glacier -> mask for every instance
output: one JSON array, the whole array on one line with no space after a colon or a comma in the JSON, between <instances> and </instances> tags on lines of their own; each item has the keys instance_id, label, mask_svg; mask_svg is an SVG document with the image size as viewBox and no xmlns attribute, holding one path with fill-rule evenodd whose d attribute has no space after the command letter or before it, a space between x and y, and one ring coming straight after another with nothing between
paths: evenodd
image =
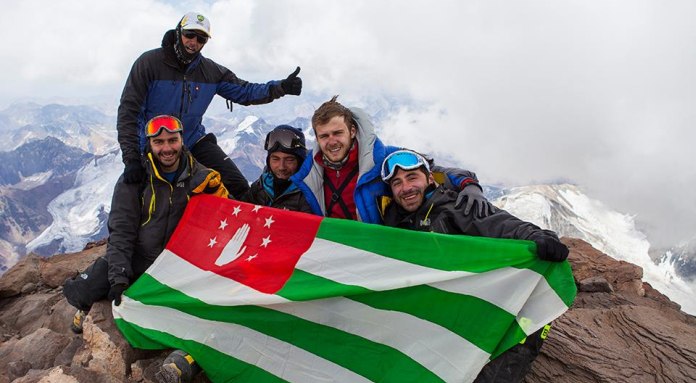
<instances>
[{"instance_id":1,"label":"glacier","mask_svg":"<svg viewBox=\"0 0 696 383\"><path fill-rule=\"evenodd\" d=\"M693 298L696 291L696 284L679 277L672 263L665 261L656 264L649 255L650 244L645 234L637 230L633 216L617 212L609 208L602 203L589 197L575 185L565 184L557 185L534 185L511 188L503 191L503 195L492 201L494 205L511 213L519 218L533 223L545 229L553 230L561 236L573 237L585 240L599 250L616 259L625 261L641 266L644 272L644 280L674 301L682 306L682 311L696 316L696 303Z\"/></svg>"}]
</instances>

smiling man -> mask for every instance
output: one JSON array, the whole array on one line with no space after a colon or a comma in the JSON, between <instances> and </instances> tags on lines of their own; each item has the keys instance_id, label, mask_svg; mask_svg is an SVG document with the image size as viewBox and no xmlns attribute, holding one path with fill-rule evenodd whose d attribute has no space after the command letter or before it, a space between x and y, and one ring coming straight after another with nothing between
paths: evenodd
<instances>
[{"instance_id":1,"label":"smiling man","mask_svg":"<svg viewBox=\"0 0 696 383\"><path fill-rule=\"evenodd\" d=\"M381 223L382 219L377 203L381 197L389 194L389 190L379 177L379 167L385 157L400 148L383 144L376 134L373 126L365 112L356 108L348 108L336 101L338 96L334 96L331 100L324 103L316 110L312 118L312 125L317 141L314 151L311 151L299 170L291 179L303 193L314 214L330 217L357 220L370 223ZM460 190L458 205L465 205L466 210L473 208L483 217L491 211L489 202L484 197L475 174L465 170L440 168L438 172L452 188Z\"/></svg>"},{"instance_id":2,"label":"smiling man","mask_svg":"<svg viewBox=\"0 0 696 383\"><path fill-rule=\"evenodd\" d=\"M119 306L122 292L149 267L164 248L177 225L191 196L202 193L228 198L228 193L221 181L219 173L196 162L183 144L183 124L173 116L162 115L152 118L145 126L145 132L148 142L145 151L145 175L138 184L125 182L122 175L115 185L108 222L109 234L106 255L98 259L85 271L65 282L63 292L69 303L78 309L73 320L72 328L74 332L81 332L83 319L95 301L107 298Z\"/></svg>"},{"instance_id":3,"label":"smiling man","mask_svg":"<svg viewBox=\"0 0 696 383\"><path fill-rule=\"evenodd\" d=\"M384 225L412 230L450 234L529 240L536 242L537 256L544 260L556 262L564 261L568 255L568 248L560 241L554 232L541 229L531 223L523 221L502 210L494 208L491 214L485 217L465 213L463 208L456 206L457 194L438 185L434 180L427 161L418 153L408 150L399 150L386 157L381 165L380 174L383 181L390 186L394 200L385 203ZM525 341L511 348L485 366L474 383L510 383L521 382L538 354L549 327L547 327L527 337Z\"/></svg>"},{"instance_id":4,"label":"smiling man","mask_svg":"<svg viewBox=\"0 0 696 383\"><path fill-rule=\"evenodd\" d=\"M207 134L202 122L202 117L216 94L231 102L247 105L268 103L285 95L300 95L303 81L298 77L299 67L285 79L260 84L248 82L237 77L234 72L201 55L201 51L212 38L209 18L192 11L183 16L174 29L167 31L163 38L161 47L144 53L134 63L124 87L118 111L117 125L118 137L125 166L124 179L126 183L139 183L146 174L142 161L142 154L147 141L144 132L145 123L154 116L166 114L179 118L186 127L183 137L183 143L200 163L219 172L226 187L234 196L239 197L249 189L248 183L235 164L217 144L216 137L211 133Z\"/></svg>"},{"instance_id":5,"label":"smiling man","mask_svg":"<svg viewBox=\"0 0 696 383\"><path fill-rule=\"evenodd\" d=\"M301 130L288 125L279 125L266 135L264 149L267 150L266 167L260 178L252 184L249 191L243 196L242 200L259 205L268 206L289 210L311 213L311 209L303 195L294 183L290 182L290 177L295 174L304 160L307 152L304 134Z\"/></svg>"}]
</instances>

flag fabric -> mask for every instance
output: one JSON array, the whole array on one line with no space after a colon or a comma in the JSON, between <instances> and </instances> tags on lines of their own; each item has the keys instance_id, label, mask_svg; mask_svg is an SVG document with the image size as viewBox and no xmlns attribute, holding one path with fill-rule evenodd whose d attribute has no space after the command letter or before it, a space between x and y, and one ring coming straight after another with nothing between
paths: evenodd
<instances>
[{"instance_id":1,"label":"flag fabric","mask_svg":"<svg viewBox=\"0 0 696 383\"><path fill-rule=\"evenodd\" d=\"M213 382L401 382L471 382L487 362L562 314L572 304L576 291L569 264L540 261L535 255L534 242L418 232L275 209L204 195L193 197L167 247L150 268L125 293L121 305L113 308L116 324L133 347L148 349L183 349L192 355Z\"/></svg>"}]
</instances>

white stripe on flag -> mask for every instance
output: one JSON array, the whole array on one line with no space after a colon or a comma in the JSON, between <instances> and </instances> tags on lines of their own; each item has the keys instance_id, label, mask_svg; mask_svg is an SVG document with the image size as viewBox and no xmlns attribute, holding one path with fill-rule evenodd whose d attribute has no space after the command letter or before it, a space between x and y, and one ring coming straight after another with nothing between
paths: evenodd
<instances>
[{"instance_id":1,"label":"white stripe on flag","mask_svg":"<svg viewBox=\"0 0 696 383\"><path fill-rule=\"evenodd\" d=\"M306 383L320 383L333 382L358 383L362 382L369 383L367 379L341 366L319 357L293 345L240 325L204 320L167 307L145 305L124 296L120 306L114 306L114 316L144 328L165 332L181 339L196 341L218 351L265 370L274 375L291 382ZM160 318L167 318L166 322ZM261 354L258 350L265 350Z\"/></svg>"},{"instance_id":2,"label":"white stripe on flag","mask_svg":"<svg viewBox=\"0 0 696 383\"><path fill-rule=\"evenodd\" d=\"M532 306L524 310L525 316L532 318L533 328L539 329L551 319L568 309L541 275L532 270L509 267L478 274L464 271L455 272L438 270L390 258L338 243L316 238L309 250L301 257L296 267L304 271L344 284L361 286L374 291L379 291L388 288L398 288L424 284L447 291L470 295L487 301L514 315L518 314L527 297L532 294L526 304ZM523 299L510 299L514 297Z\"/></svg>"},{"instance_id":3,"label":"white stripe on flag","mask_svg":"<svg viewBox=\"0 0 696 383\"><path fill-rule=\"evenodd\" d=\"M565 312L568 308L562 300L543 278L541 283L538 284L532 293L529 299L517 316L518 323L528 336Z\"/></svg>"},{"instance_id":4,"label":"white stripe on flag","mask_svg":"<svg viewBox=\"0 0 696 383\"><path fill-rule=\"evenodd\" d=\"M146 272L162 283L174 289L181 291L190 296L201 300L209 304L229 306L238 305L264 305L276 303L289 302L285 298L272 294L262 293L243 284L209 271L203 270L183 259L166 248ZM149 272L155 270L154 274Z\"/></svg>"},{"instance_id":5,"label":"white stripe on flag","mask_svg":"<svg viewBox=\"0 0 696 383\"><path fill-rule=\"evenodd\" d=\"M407 314L386 310L378 310L358 302L343 298L332 298L305 302L274 305L269 308L317 323L333 327L370 340L390 346L400 351L433 372L447 382L472 381L491 355L459 336L440 326ZM471 376L472 371L476 372Z\"/></svg>"},{"instance_id":6,"label":"white stripe on flag","mask_svg":"<svg viewBox=\"0 0 696 383\"><path fill-rule=\"evenodd\" d=\"M489 302L512 314L517 314L539 283L548 285L543 277L532 270L507 267L473 275L463 278L434 283L430 286L449 292L473 296Z\"/></svg>"},{"instance_id":7,"label":"white stripe on flag","mask_svg":"<svg viewBox=\"0 0 696 383\"><path fill-rule=\"evenodd\" d=\"M380 291L426 284L458 278L474 274L470 272L458 271L443 271L398 260L342 244L318 238L315 239L311 246L301 257L296 268L318 276L344 284L362 286L374 291Z\"/></svg>"}]
</instances>

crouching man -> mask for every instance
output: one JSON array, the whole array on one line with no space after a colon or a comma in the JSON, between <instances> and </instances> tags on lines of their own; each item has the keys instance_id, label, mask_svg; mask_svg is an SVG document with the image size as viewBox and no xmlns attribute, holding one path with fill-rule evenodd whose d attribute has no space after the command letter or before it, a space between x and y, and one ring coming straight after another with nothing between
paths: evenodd
<instances>
[{"instance_id":1,"label":"crouching man","mask_svg":"<svg viewBox=\"0 0 696 383\"><path fill-rule=\"evenodd\" d=\"M183 125L177 118L165 115L152 118L146 125L146 133L148 140L143 163L147 176L141 183L125 183L122 175L115 186L108 223L109 234L106 255L98 259L83 272L65 282L63 292L68 302L77 309L71 327L74 332L81 333L84 318L94 302L108 297L116 305L120 304L122 294L154 261L163 250L182 216L189 199L195 194L204 193L227 198L229 193L221 181L220 174L199 164L183 145Z\"/></svg>"},{"instance_id":2,"label":"crouching man","mask_svg":"<svg viewBox=\"0 0 696 383\"><path fill-rule=\"evenodd\" d=\"M482 218L472 213L465 213L465 207L456 207L457 193L439 186L434 180L427 161L418 153L408 150L399 150L387 156L381 165L381 176L383 181L389 185L393 194L393 200L385 204L384 215L384 225L420 231L500 238L530 240L536 243L538 257L546 261L559 262L564 261L568 255L568 248L560 242L556 234L519 219L505 211L492 207L492 213ZM513 347L486 365L475 380L476 383L489 382L521 382L541 349L542 339L548 330L548 326L525 338L524 342Z\"/></svg>"}]
</instances>

